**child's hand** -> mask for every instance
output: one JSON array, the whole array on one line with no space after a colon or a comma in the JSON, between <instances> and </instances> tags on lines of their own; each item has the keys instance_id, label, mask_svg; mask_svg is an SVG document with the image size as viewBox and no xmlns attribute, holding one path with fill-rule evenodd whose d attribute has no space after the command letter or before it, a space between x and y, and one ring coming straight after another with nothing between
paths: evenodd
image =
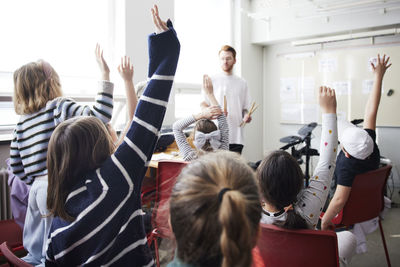
<instances>
[{"instance_id":1,"label":"child's hand","mask_svg":"<svg viewBox=\"0 0 400 267\"><path fill-rule=\"evenodd\" d=\"M386 57L385 53L382 59L380 57L379 53L377 59L377 63L376 67L371 61L371 65L374 73L378 78L383 78L385 71L393 64L388 64L390 57Z\"/></svg>"},{"instance_id":2,"label":"child's hand","mask_svg":"<svg viewBox=\"0 0 400 267\"><path fill-rule=\"evenodd\" d=\"M203 86L204 92L208 95L213 94L213 86L211 78L207 75L203 75Z\"/></svg>"},{"instance_id":3,"label":"child's hand","mask_svg":"<svg viewBox=\"0 0 400 267\"><path fill-rule=\"evenodd\" d=\"M122 78L125 82L133 82L133 78L134 72L133 66L130 61L130 58L126 56L121 58L121 63L118 67L118 71Z\"/></svg>"},{"instance_id":4,"label":"child's hand","mask_svg":"<svg viewBox=\"0 0 400 267\"><path fill-rule=\"evenodd\" d=\"M212 106L205 108L202 112L202 116L200 116L204 119L211 119L209 120L215 119L222 114L222 111L220 107L218 106Z\"/></svg>"},{"instance_id":5,"label":"child's hand","mask_svg":"<svg viewBox=\"0 0 400 267\"><path fill-rule=\"evenodd\" d=\"M335 90L328 87L322 86L321 85L319 92L319 103L323 113L336 113L336 108L337 104L336 101Z\"/></svg>"},{"instance_id":6,"label":"child's hand","mask_svg":"<svg viewBox=\"0 0 400 267\"><path fill-rule=\"evenodd\" d=\"M103 51L100 46L99 44L96 44L95 54L97 63L98 63L100 70L102 74L102 79L106 81L110 81L109 76L110 70L103 56Z\"/></svg>"},{"instance_id":7,"label":"child's hand","mask_svg":"<svg viewBox=\"0 0 400 267\"><path fill-rule=\"evenodd\" d=\"M158 34L168 30L168 28L166 22L161 20L159 16L158 9L157 5L154 5L154 6L151 10L153 22L155 26L156 31L155 29L156 34Z\"/></svg>"},{"instance_id":8,"label":"child's hand","mask_svg":"<svg viewBox=\"0 0 400 267\"><path fill-rule=\"evenodd\" d=\"M325 218L322 218L321 223L321 230L332 230L332 232L335 228L335 225L331 222L333 221L327 221L323 219Z\"/></svg>"}]
</instances>

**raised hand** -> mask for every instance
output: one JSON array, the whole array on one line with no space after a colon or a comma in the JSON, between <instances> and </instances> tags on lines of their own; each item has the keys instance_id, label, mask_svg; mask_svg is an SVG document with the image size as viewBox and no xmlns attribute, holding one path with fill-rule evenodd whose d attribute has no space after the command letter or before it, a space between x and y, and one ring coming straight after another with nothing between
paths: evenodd
<instances>
[{"instance_id":1,"label":"raised hand","mask_svg":"<svg viewBox=\"0 0 400 267\"><path fill-rule=\"evenodd\" d=\"M193 116L197 120L204 119L208 119L212 120L215 119L222 114L222 111L220 107L218 106L211 106L204 108L201 112Z\"/></svg>"},{"instance_id":2,"label":"raised hand","mask_svg":"<svg viewBox=\"0 0 400 267\"><path fill-rule=\"evenodd\" d=\"M207 75L203 75L203 88L204 92L208 95L211 94L213 94L213 86L211 78Z\"/></svg>"},{"instance_id":3,"label":"raised hand","mask_svg":"<svg viewBox=\"0 0 400 267\"><path fill-rule=\"evenodd\" d=\"M99 44L96 44L95 52L96 60L98 64L102 75L102 79L106 81L109 81L110 79L110 70L103 56L103 51L100 46Z\"/></svg>"},{"instance_id":4,"label":"raised hand","mask_svg":"<svg viewBox=\"0 0 400 267\"><path fill-rule=\"evenodd\" d=\"M129 57L125 56L121 58L121 62L119 66L118 67L118 71L122 78L125 82L131 82L133 81L134 69Z\"/></svg>"},{"instance_id":5,"label":"raised hand","mask_svg":"<svg viewBox=\"0 0 400 267\"><path fill-rule=\"evenodd\" d=\"M328 87L322 86L321 85L319 92L319 104L321 108L323 113L336 113L336 109L337 105L336 100L335 90Z\"/></svg>"},{"instance_id":6,"label":"raised hand","mask_svg":"<svg viewBox=\"0 0 400 267\"><path fill-rule=\"evenodd\" d=\"M382 78L384 75L386 71L392 64L388 64L390 57L385 55L381 58L379 54L378 54L377 58L377 62L376 67L371 61L371 64L374 74L378 76L378 78Z\"/></svg>"},{"instance_id":7,"label":"raised hand","mask_svg":"<svg viewBox=\"0 0 400 267\"><path fill-rule=\"evenodd\" d=\"M159 16L158 8L155 4L153 8L151 8L152 17L155 28L155 30L156 34L158 34L167 31L168 29L166 22L161 20Z\"/></svg>"}]
</instances>

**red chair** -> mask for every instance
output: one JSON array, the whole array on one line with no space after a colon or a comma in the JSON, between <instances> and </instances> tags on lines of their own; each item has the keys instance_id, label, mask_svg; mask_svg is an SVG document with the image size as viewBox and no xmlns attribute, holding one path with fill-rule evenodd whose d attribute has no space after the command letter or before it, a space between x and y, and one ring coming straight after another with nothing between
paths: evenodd
<instances>
[{"instance_id":1,"label":"red chair","mask_svg":"<svg viewBox=\"0 0 400 267\"><path fill-rule=\"evenodd\" d=\"M159 262L158 245L157 238L162 238L173 239L174 237L173 233L168 221L169 217L169 201L172 190L177 178L181 171L189 162L175 161L159 161L158 166L156 180L156 200L152 215L152 225L153 229L151 234L148 236L148 240L149 246L154 240L156 259L156 263L158 267L160 266Z\"/></svg>"},{"instance_id":2,"label":"red chair","mask_svg":"<svg viewBox=\"0 0 400 267\"><path fill-rule=\"evenodd\" d=\"M2 254L3 254L7 261L9 266L12 267L32 267L34 266L30 264L17 257L9 247L7 242L3 242L0 246L0 250Z\"/></svg>"},{"instance_id":3,"label":"red chair","mask_svg":"<svg viewBox=\"0 0 400 267\"><path fill-rule=\"evenodd\" d=\"M336 233L332 231L322 231L306 229L292 230L285 229L274 225L260 224L260 235L258 241L257 246L264 261L265 266L278 266L282 267L289 266L295 266L299 267L306 266L321 266L328 267L332 266L337 267L339 266L339 262L337 238Z\"/></svg>"},{"instance_id":4,"label":"red chair","mask_svg":"<svg viewBox=\"0 0 400 267\"><path fill-rule=\"evenodd\" d=\"M387 180L390 174L392 166L388 165L375 170L357 175L354 179L350 195L343 209L332 221L337 227L349 227L357 223L359 223L378 217L380 232L384 246L385 254L388 266L391 266L390 260L384 235L383 229L381 223L380 213L384 208L384 192Z\"/></svg>"},{"instance_id":5,"label":"red chair","mask_svg":"<svg viewBox=\"0 0 400 267\"><path fill-rule=\"evenodd\" d=\"M1 220L0 223L0 244L4 242L7 242L11 248L12 252L20 251L24 250L23 243L23 233L21 227L13 220ZM1 252L0 255L1 257Z\"/></svg>"}]
</instances>

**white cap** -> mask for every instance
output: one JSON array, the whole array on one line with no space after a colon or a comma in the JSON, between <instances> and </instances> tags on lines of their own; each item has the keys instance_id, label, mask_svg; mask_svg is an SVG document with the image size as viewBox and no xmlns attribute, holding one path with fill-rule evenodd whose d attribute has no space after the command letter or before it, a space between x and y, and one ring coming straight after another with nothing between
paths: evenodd
<instances>
[{"instance_id":1,"label":"white cap","mask_svg":"<svg viewBox=\"0 0 400 267\"><path fill-rule=\"evenodd\" d=\"M338 120L338 126L339 140L341 144L348 153L353 157L362 160L366 159L370 155L372 154L374 147L374 143L370 135L363 129L357 127L346 120Z\"/></svg>"}]
</instances>

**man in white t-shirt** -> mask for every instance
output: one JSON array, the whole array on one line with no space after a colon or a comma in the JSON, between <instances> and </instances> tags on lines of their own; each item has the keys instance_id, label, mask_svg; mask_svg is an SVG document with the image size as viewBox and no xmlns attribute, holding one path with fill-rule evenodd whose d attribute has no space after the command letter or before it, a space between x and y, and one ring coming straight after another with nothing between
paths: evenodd
<instances>
[{"instance_id":1,"label":"man in white t-shirt","mask_svg":"<svg viewBox=\"0 0 400 267\"><path fill-rule=\"evenodd\" d=\"M229 128L229 146L230 150L241 154L243 147L244 140L243 135L243 127L240 126L242 122L247 123L251 122L251 117L248 113L250 105L250 98L246 81L243 79L233 74L232 70L236 62L236 51L232 46L224 45L219 52L219 56L221 67L223 72L211 78L214 90L214 94L221 107L224 108L224 96L226 96L227 108L227 120ZM210 103L206 95L204 95L204 100L201 104L202 108L208 107Z\"/></svg>"}]
</instances>

